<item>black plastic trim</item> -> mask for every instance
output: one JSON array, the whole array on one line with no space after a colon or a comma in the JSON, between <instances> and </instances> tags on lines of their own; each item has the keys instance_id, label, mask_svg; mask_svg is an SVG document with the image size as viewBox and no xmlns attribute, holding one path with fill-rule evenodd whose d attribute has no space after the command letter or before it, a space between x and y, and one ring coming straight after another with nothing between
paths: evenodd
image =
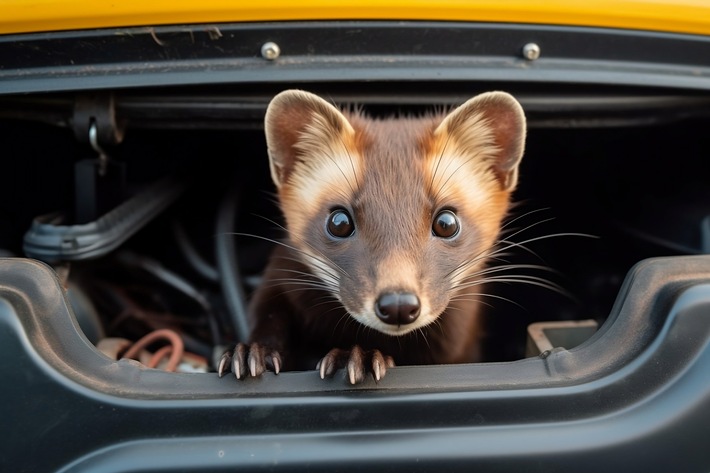
<instances>
[{"instance_id":1,"label":"black plastic trim","mask_svg":"<svg viewBox=\"0 0 710 473\"><path fill-rule=\"evenodd\" d=\"M389 112L393 109L416 112L433 107L457 106L483 90L503 89L513 94L525 109L528 128L584 128L644 126L710 116L710 96L702 92L680 91L674 95L664 91L635 88L570 85L564 89L557 85L513 83L460 83L350 82L335 84L310 83L304 87L339 104L353 104L367 108L369 112ZM206 129L211 130L262 129L264 114L269 101L285 86L273 84L253 85L215 86L168 87L112 91L117 118L125 129ZM83 92L58 92L50 94L0 95L0 118L31 120L78 129L74 109L83 96Z\"/></svg>"},{"instance_id":2,"label":"black plastic trim","mask_svg":"<svg viewBox=\"0 0 710 473\"><path fill-rule=\"evenodd\" d=\"M65 226L66 216L56 213L41 216L34 219L31 226L24 235L23 248L25 255L51 263L59 261L76 261L97 258L105 255L114 250L148 223L179 197L185 187L183 183L174 178L165 178L132 197L92 222Z\"/></svg>"},{"instance_id":3,"label":"black plastic trim","mask_svg":"<svg viewBox=\"0 0 710 473\"><path fill-rule=\"evenodd\" d=\"M533 25L441 22L402 22L344 21L340 22L294 22L167 26L144 28L128 28L0 36L0 94L16 93L199 84L260 83L296 84L305 82L392 81L500 81L517 82L598 84L710 89L710 68L706 62L710 39L705 36L611 29ZM261 46L270 40L280 45L281 56L272 61L260 57ZM522 57L522 46L531 42L538 44L542 51L539 59L530 61Z\"/></svg>"},{"instance_id":4,"label":"black plastic trim","mask_svg":"<svg viewBox=\"0 0 710 473\"><path fill-rule=\"evenodd\" d=\"M62 471L148 471L162 468L190 471L268 468L305 471L351 471L374 468L378 471L461 470L495 465L497 471L530 471L531 464L541 471L703 471L710 467L710 451L705 447L710 430L710 270L710 256L648 259L636 265L628 276L607 322L589 341L574 350L555 350L547 356L508 363L394 368L378 386L371 380L353 389L342 376L322 382L315 372L285 373L242 382L209 374L173 374L147 369L132 361L113 362L102 355L81 335L53 271L41 263L24 259L0 259L0 371L4 375L3 403L14 407L6 410L2 430L7 454L0 458L0 470L21 463L33 471L49 471L66 464ZM71 435L82 441L66 442Z\"/></svg>"}]
</instances>

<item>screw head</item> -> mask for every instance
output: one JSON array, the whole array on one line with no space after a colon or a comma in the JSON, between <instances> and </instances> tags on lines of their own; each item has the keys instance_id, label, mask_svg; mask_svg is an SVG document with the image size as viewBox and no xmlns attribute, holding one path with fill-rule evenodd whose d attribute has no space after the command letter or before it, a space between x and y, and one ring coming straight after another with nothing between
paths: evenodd
<instances>
[{"instance_id":1,"label":"screw head","mask_svg":"<svg viewBox=\"0 0 710 473\"><path fill-rule=\"evenodd\" d=\"M272 42L267 42L262 45L261 50L261 54L264 59L270 60L274 60L279 57L281 52L279 47L276 43Z\"/></svg>"},{"instance_id":2,"label":"screw head","mask_svg":"<svg viewBox=\"0 0 710 473\"><path fill-rule=\"evenodd\" d=\"M523 46L522 50L522 54L525 59L532 61L537 59L540 57L541 51L540 47L535 43L528 43Z\"/></svg>"}]
</instances>

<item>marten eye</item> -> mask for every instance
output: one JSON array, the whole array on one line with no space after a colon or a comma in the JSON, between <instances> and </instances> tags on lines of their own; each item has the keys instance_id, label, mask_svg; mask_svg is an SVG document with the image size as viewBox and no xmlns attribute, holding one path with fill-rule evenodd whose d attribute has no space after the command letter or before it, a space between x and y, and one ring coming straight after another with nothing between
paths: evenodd
<instances>
[{"instance_id":1,"label":"marten eye","mask_svg":"<svg viewBox=\"0 0 710 473\"><path fill-rule=\"evenodd\" d=\"M326 225L327 230L330 235L336 238L346 238L350 236L354 233L354 225L353 220L349 213L344 209L337 209L332 211L328 217Z\"/></svg>"},{"instance_id":2,"label":"marten eye","mask_svg":"<svg viewBox=\"0 0 710 473\"><path fill-rule=\"evenodd\" d=\"M455 213L450 210L442 210L434 218L432 226L432 230L435 235L441 238L452 238L457 235L460 229L459 221Z\"/></svg>"}]
</instances>

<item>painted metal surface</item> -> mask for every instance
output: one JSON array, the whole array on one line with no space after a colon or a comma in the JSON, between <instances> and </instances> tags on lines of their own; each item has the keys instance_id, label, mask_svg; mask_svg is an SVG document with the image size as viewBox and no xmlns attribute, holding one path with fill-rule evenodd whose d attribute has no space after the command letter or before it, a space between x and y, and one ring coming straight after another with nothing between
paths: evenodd
<instances>
[{"instance_id":1,"label":"painted metal surface","mask_svg":"<svg viewBox=\"0 0 710 473\"><path fill-rule=\"evenodd\" d=\"M221 0L206 0L199 2L192 0L131 0L103 2L93 0L2 0L0 4L0 34L131 26L236 22L257 22L303 20L422 20L496 22L602 27L698 34L710 34L710 2L703 0L598 0L590 2L571 2L563 0L438 0L308 0L297 2L286 0L273 0L269 2Z\"/></svg>"}]
</instances>

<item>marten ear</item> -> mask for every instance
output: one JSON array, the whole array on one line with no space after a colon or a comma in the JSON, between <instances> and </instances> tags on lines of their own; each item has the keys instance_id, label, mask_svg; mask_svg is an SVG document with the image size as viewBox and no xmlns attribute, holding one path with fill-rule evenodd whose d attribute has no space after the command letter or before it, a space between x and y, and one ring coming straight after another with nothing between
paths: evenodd
<instances>
[{"instance_id":1,"label":"marten ear","mask_svg":"<svg viewBox=\"0 0 710 473\"><path fill-rule=\"evenodd\" d=\"M526 120L521 105L510 95L503 92L487 92L479 95L469 100L449 114L437 128L436 133L445 133L454 138L462 152L479 154L483 157L488 157L493 170L503 190L510 191L517 185L518 169L524 150L526 130Z\"/></svg>"},{"instance_id":2,"label":"marten ear","mask_svg":"<svg viewBox=\"0 0 710 473\"><path fill-rule=\"evenodd\" d=\"M269 104L265 117L265 132L272 179L279 189L287 179L299 161L307 158L309 152L326 150L337 136L347 134L352 135L354 130L342 113L332 105L314 94L299 90L287 90L276 95Z\"/></svg>"}]
</instances>

